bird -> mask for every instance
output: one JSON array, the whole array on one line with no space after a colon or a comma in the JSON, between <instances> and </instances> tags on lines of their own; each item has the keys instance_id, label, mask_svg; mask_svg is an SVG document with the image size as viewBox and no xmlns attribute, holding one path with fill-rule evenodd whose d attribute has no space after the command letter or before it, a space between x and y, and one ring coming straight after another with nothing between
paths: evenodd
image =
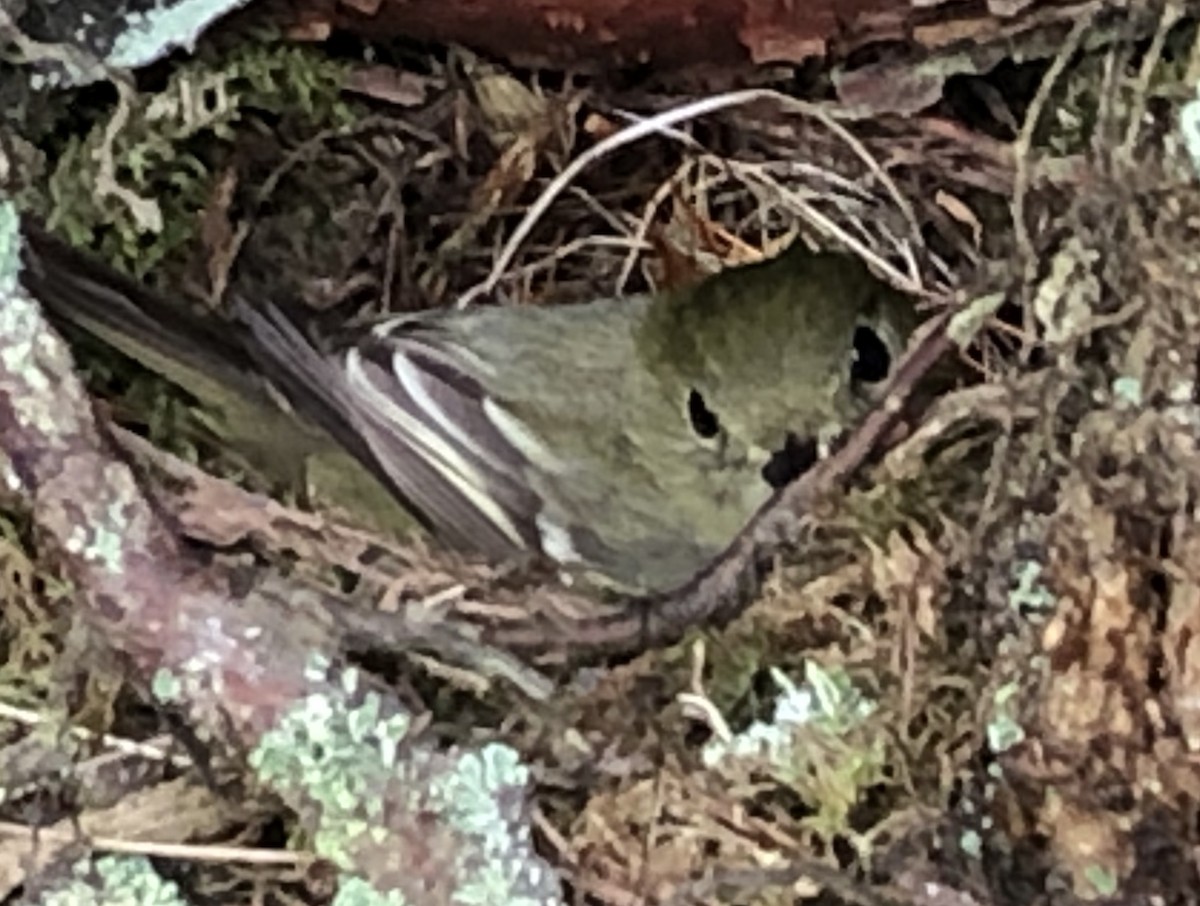
<instances>
[{"instance_id":1,"label":"bird","mask_svg":"<svg viewBox=\"0 0 1200 906\"><path fill-rule=\"evenodd\" d=\"M481 305L388 315L336 334L315 336L273 300L233 294L224 311L198 312L157 294L29 221L25 222L22 282L57 324L90 334L173 381L198 399L233 447L278 474L296 475L321 460L356 489L350 507L394 507L451 547L497 562L533 556L550 560L563 579L625 594L658 594L683 585L724 550L777 488L805 469L874 402L912 327L912 305L850 254L811 251L798 242L773 259L724 270L686 287L555 305Z\"/></svg>"}]
</instances>

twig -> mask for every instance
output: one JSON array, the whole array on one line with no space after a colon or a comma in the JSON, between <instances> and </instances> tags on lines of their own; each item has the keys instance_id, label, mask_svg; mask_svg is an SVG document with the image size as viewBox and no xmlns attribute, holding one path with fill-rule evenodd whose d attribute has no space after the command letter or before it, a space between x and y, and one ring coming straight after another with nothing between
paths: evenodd
<instances>
[{"instance_id":1,"label":"twig","mask_svg":"<svg viewBox=\"0 0 1200 906\"><path fill-rule=\"evenodd\" d=\"M192 760L186 756L169 755L162 746L137 741L109 734L99 734L79 726L72 726L66 731L79 740L86 741L96 740L102 745L117 752L123 756L135 756L154 761L167 761L176 767L184 768L192 766ZM0 702L0 718L27 726L39 726L47 721L47 716L27 709Z\"/></svg>"},{"instance_id":2,"label":"twig","mask_svg":"<svg viewBox=\"0 0 1200 906\"><path fill-rule=\"evenodd\" d=\"M316 854L276 849L253 848L223 845L171 843L140 840L129 840L106 836L94 836L86 840L93 849L105 852L141 855L160 858L224 864L243 864L265 866L306 866L318 860ZM47 840L62 843L69 843L79 839L78 829L33 828L8 822L0 822L0 835L12 842Z\"/></svg>"},{"instance_id":3,"label":"twig","mask_svg":"<svg viewBox=\"0 0 1200 906\"><path fill-rule=\"evenodd\" d=\"M655 134L673 137L672 126L712 113L765 100L775 102L785 109L815 117L846 142L888 189L909 221L915 238L920 236L915 214L890 177L862 144L823 107L805 102L772 90L748 89L716 95L683 105L634 123L593 145L576 158L553 179L530 207L499 253L486 280L465 292L458 300L459 307L466 307L481 295L492 292L507 270L518 249L557 197L582 171L618 148Z\"/></svg>"},{"instance_id":4,"label":"twig","mask_svg":"<svg viewBox=\"0 0 1200 906\"><path fill-rule=\"evenodd\" d=\"M906 276L830 218L824 214L794 191L779 184L772 179L770 184L772 191L776 192L803 218L825 235L836 240L859 256L900 290L919 295L925 291L918 277ZM737 162L728 163L746 181L763 180L764 176L756 165L742 165Z\"/></svg>"},{"instance_id":5,"label":"twig","mask_svg":"<svg viewBox=\"0 0 1200 906\"><path fill-rule=\"evenodd\" d=\"M1117 152L1125 163L1131 164L1134 159L1135 147L1141 128L1142 120L1145 112L1150 83L1156 68L1161 62L1162 52L1168 33L1179 22L1183 15L1183 9L1175 3L1168 1L1159 18L1159 22L1149 48L1143 57L1126 126L1126 133L1123 141Z\"/></svg>"},{"instance_id":6,"label":"twig","mask_svg":"<svg viewBox=\"0 0 1200 906\"><path fill-rule=\"evenodd\" d=\"M633 233L633 239L640 243L645 242L651 226L661 207L671 196L677 186L683 182L696 166L695 160L690 159L683 162L670 177L659 185L644 206ZM629 254L625 257L617 279L615 290L618 294L623 292L638 260L638 248L632 247Z\"/></svg>"},{"instance_id":7,"label":"twig","mask_svg":"<svg viewBox=\"0 0 1200 906\"><path fill-rule=\"evenodd\" d=\"M1036 275L1037 259L1026 221L1026 202L1030 177L1030 163L1033 135L1052 90L1079 46L1085 32L1090 26L1090 20L1082 18L1075 22L1042 80L1028 109L1013 149L1014 166L1013 197L1011 208L1016 245L1023 264L1025 277L1023 290L1026 294Z\"/></svg>"}]
</instances>

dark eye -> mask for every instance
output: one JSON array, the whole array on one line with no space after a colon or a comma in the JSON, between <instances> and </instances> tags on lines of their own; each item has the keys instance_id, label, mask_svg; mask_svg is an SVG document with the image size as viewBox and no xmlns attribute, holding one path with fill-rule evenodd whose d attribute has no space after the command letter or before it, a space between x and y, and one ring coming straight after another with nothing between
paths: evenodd
<instances>
[{"instance_id":1,"label":"dark eye","mask_svg":"<svg viewBox=\"0 0 1200 906\"><path fill-rule=\"evenodd\" d=\"M761 470L762 478L773 488L781 488L800 476L816 463L818 455L817 441L811 437L802 439L790 432L784 446L775 452Z\"/></svg>"},{"instance_id":2,"label":"dark eye","mask_svg":"<svg viewBox=\"0 0 1200 906\"><path fill-rule=\"evenodd\" d=\"M693 389L689 395L687 403L688 414L692 427L701 438L710 439L716 436L720 431L720 424L716 415L709 410L699 392Z\"/></svg>"},{"instance_id":3,"label":"dark eye","mask_svg":"<svg viewBox=\"0 0 1200 906\"><path fill-rule=\"evenodd\" d=\"M854 360L851 366L851 379L857 382L871 384L880 382L888 376L891 366L891 355L885 343L875 330L866 326L859 326L856 330L853 338Z\"/></svg>"}]
</instances>

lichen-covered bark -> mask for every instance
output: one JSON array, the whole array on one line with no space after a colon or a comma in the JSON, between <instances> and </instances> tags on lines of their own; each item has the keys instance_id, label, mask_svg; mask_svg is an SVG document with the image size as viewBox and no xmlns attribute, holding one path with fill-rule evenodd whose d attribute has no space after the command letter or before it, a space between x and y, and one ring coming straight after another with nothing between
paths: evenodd
<instances>
[{"instance_id":1,"label":"lichen-covered bark","mask_svg":"<svg viewBox=\"0 0 1200 906\"><path fill-rule=\"evenodd\" d=\"M179 47L190 48L205 29L223 16L246 4L247 0L63 0L29 0L16 8L22 13L16 25L23 34L17 39L21 44L31 40L44 44L26 56L39 61L53 80L69 85L82 85L108 77L106 67L134 69L155 62ZM0 8L0 33L9 25L7 13Z\"/></svg>"},{"instance_id":2,"label":"lichen-covered bark","mask_svg":"<svg viewBox=\"0 0 1200 906\"><path fill-rule=\"evenodd\" d=\"M944 78L957 72L986 70L1010 54L1010 41L1019 36L1027 48L1038 34L1046 36L1044 53L1052 56L1064 26L1104 8L1101 0L968 3L905 3L894 0L740 0L674 0L652 3L623 0L289 0L291 21L297 32L321 38L335 29L348 29L374 38L403 36L443 43L459 43L524 65L598 67L635 64L698 68L803 63L815 58L848 59L852 53L874 46L881 50L869 65L847 72L840 92L847 103L866 103L875 96L904 108L939 91Z\"/></svg>"}]
</instances>

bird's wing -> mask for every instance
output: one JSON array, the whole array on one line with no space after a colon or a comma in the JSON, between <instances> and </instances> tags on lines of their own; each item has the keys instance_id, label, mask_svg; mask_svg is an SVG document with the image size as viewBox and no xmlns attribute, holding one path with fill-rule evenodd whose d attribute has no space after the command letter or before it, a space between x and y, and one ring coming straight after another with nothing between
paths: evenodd
<instances>
[{"instance_id":1,"label":"bird's wing","mask_svg":"<svg viewBox=\"0 0 1200 906\"><path fill-rule=\"evenodd\" d=\"M292 405L339 437L354 436L352 451L428 523L443 540L499 560L541 547L535 520L541 502L528 483L526 458L495 424L484 388L431 319L392 319L337 352L321 352L277 309L240 303L235 308L236 315L249 328L256 342L251 345L274 381Z\"/></svg>"}]
</instances>

